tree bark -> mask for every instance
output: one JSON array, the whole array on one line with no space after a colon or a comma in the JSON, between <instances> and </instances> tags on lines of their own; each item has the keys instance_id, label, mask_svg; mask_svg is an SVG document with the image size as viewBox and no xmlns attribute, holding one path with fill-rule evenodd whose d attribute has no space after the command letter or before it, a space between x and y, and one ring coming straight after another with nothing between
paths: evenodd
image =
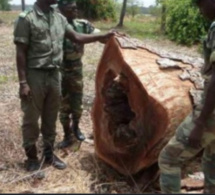
<instances>
[{"instance_id":1,"label":"tree bark","mask_svg":"<svg viewBox=\"0 0 215 195\"><path fill-rule=\"evenodd\" d=\"M166 31L166 5L164 4L162 4L162 9L161 24L161 31L164 35Z\"/></svg>"},{"instance_id":2,"label":"tree bark","mask_svg":"<svg viewBox=\"0 0 215 195\"><path fill-rule=\"evenodd\" d=\"M94 132L95 150L98 157L124 175L132 175L137 173L142 170L145 170L158 161L158 156L161 150L172 136L178 126L192 110L193 102L190 91L195 89L198 83L196 79L187 77L183 80L184 71L190 70L194 76L193 71L199 71L203 63L200 59L194 59L193 64L191 58L184 56L180 56L166 52L157 49L144 46L143 43L140 44L123 37L119 37L110 40L105 48L96 73L96 93L92 112L92 116ZM169 59L177 64L177 66L168 65ZM161 66L157 63L162 60L166 63L165 66Z\"/></svg>"},{"instance_id":3,"label":"tree bark","mask_svg":"<svg viewBox=\"0 0 215 195\"><path fill-rule=\"evenodd\" d=\"M123 0L123 5L121 10L120 19L118 24L117 27L123 27L124 18L126 11L127 4L127 0Z\"/></svg>"},{"instance_id":4,"label":"tree bark","mask_svg":"<svg viewBox=\"0 0 215 195\"><path fill-rule=\"evenodd\" d=\"M21 0L22 10L23 12L25 9L25 0Z\"/></svg>"}]
</instances>

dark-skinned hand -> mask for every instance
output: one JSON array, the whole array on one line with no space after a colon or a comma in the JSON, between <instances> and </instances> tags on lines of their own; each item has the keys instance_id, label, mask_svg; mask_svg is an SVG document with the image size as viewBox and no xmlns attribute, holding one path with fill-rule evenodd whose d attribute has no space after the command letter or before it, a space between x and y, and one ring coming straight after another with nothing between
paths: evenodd
<instances>
[{"instance_id":1,"label":"dark-skinned hand","mask_svg":"<svg viewBox=\"0 0 215 195\"><path fill-rule=\"evenodd\" d=\"M31 95L31 91L29 86L26 82L25 84L20 84L19 94L21 99L25 99L30 100L32 98Z\"/></svg>"}]
</instances>

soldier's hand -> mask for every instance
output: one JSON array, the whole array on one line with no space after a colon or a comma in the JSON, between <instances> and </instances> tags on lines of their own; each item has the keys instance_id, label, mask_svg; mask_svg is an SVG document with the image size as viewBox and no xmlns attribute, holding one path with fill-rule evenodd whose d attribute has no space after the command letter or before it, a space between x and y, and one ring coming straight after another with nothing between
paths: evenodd
<instances>
[{"instance_id":1,"label":"soldier's hand","mask_svg":"<svg viewBox=\"0 0 215 195\"><path fill-rule=\"evenodd\" d=\"M20 84L19 94L21 99L23 98L24 99L30 100L32 98L31 95L31 91L29 85L26 83L22 84Z\"/></svg>"},{"instance_id":2,"label":"soldier's hand","mask_svg":"<svg viewBox=\"0 0 215 195\"><path fill-rule=\"evenodd\" d=\"M188 140L189 146L193 147L194 148L199 148L201 145L201 141L205 127L202 125L200 125L196 124L190 135Z\"/></svg>"},{"instance_id":3,"label":"soldier's hand","mask_svg":"<svg viewBox=\"0 0 215 195\"><path fill-rule=\"evenodd\" d=\"M116 35L116 32L109 32L105 34L104 35L100 41L102 43L106 43L111 37Z\"/></svg>"}]
</instances>

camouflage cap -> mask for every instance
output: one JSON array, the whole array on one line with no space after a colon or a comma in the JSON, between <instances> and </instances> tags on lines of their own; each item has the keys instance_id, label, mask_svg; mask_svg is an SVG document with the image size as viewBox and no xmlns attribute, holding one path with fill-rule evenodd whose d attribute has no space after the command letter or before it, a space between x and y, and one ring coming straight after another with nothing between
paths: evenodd
<instances>
[{"instance_id":1,"label":"camouflage cap","mask_svg":"<svg viewBox=\"0 0 215 195\"><path fill-rule=\"evenodd\" d=\"M76 2L76 0L57 0L57 4L60 5L66 5Z\"/></svg>"}]
</instances>

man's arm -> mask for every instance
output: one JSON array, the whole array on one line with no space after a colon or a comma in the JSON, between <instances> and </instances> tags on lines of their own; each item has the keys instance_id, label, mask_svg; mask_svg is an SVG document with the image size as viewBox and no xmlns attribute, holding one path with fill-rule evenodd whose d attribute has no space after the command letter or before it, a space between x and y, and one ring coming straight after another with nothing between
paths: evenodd
<instances>
[{"instance_id":1,"label":"man's arm","mask_svg":"<svg viewBox=\"0 0 215 195\"><path fill-rule=\"evenodd\" d=\"M16 46L16 62L18 75L20 86L19 92L21 98L29 98L30 96L30 90L29 86L27 82L26 74L27 62L27 53L30 37L30 24L27 18L27 16L29 12L24 12L20 14L16 22L15 21L14 32L14 42Z\"/></svg>"},{"instance_id":2,"label":"man's arm","mask_svg":"<svg viewBox=\"0 0 215 195\"><path fill-rule=\"evenodd\" d=\"M212 75L206 95L205 101L201 112L199 117L196 119L195 123L196 123L194 128L191 133L189 137L189 145L192 147L197 148L199 147L201 143L201 139L206 128L206 124L208 119L211 115L213 112L215 108L215 96L214 98L215 92L215 64L213 65L212 66Z\"/></svg>"},{"instance_id":3,"label":"man's arm","mask_svg":"<svg viewBox=\"0 0 215 195\"><path fill-rule=\"evenodd\" d=\"M30 98L30 88L27 82L26 73L26 64L27 54L28 46L24 44L20 43L16 43L16 60L18 75L20 86L19 95L20 93L20 98Z\"/></svg>"},{"instance_id":4,"label":"man's arm","mask_svg":"<svg viewBox=\"0 0 215 195\"><path fill-rule=\"evenodd\" d=\"M90 42L100 41L105 42L110 38L116 34L112 32L111 32L104 34L95 34L89 35L85 34L77 33L75 31L69 30L71 31L67 31L65 35L66 37L67 38L71 40L73 42L81 44L92 43Z\"/></svg>"},{"instance_id":5,"label":"man's arm","mask_svg":"<svg viewBox=\"0 0 215 195\"><path fill-rule=\"evenodd\" d=\"M204 57L208 58L207 59L205 62L205 63L209 63L211 68L212 68L212 73L208 88L207 89L206 95L203 107L199 116L196 120L195 122L195 126L192 131L189 137L189 142L190 146L195 147L196 147L200 146L201 142L201 139L206 128L208 118L210 117L213 112L215 108L215 100L214 96L215 92L215 49L214 51L215 45L215 25L213 24L212 24L209 30L205 44L206 49L211 51L213 52Z\"/></svg>"},{"instance_id":6,"label":"man's arm","mask_svg":"<svg viewBox=\"0 0 215 195\"><path fill-rule=\"evenodd\" d=\"M26 66L27 50L28 46L24 44L20 43L17 43L16 46L16 61L19 81L20 82L26 81Z\"/></svg>"},{"instance_id":7,"label":"man's arm","mask_svg":"<svg viewBox=\"0 0 215 195\"><path fill-rule=\"evenodd\" d=\"M197 120L197 123L201 125L201 124L205 126L206 124L207 119L208 119L214 110L215 108L215 64L213 61L212 70L212 75L209 85L206 95L206 97L204 105L199 117Z\"/></svg>"}]
</instances>

